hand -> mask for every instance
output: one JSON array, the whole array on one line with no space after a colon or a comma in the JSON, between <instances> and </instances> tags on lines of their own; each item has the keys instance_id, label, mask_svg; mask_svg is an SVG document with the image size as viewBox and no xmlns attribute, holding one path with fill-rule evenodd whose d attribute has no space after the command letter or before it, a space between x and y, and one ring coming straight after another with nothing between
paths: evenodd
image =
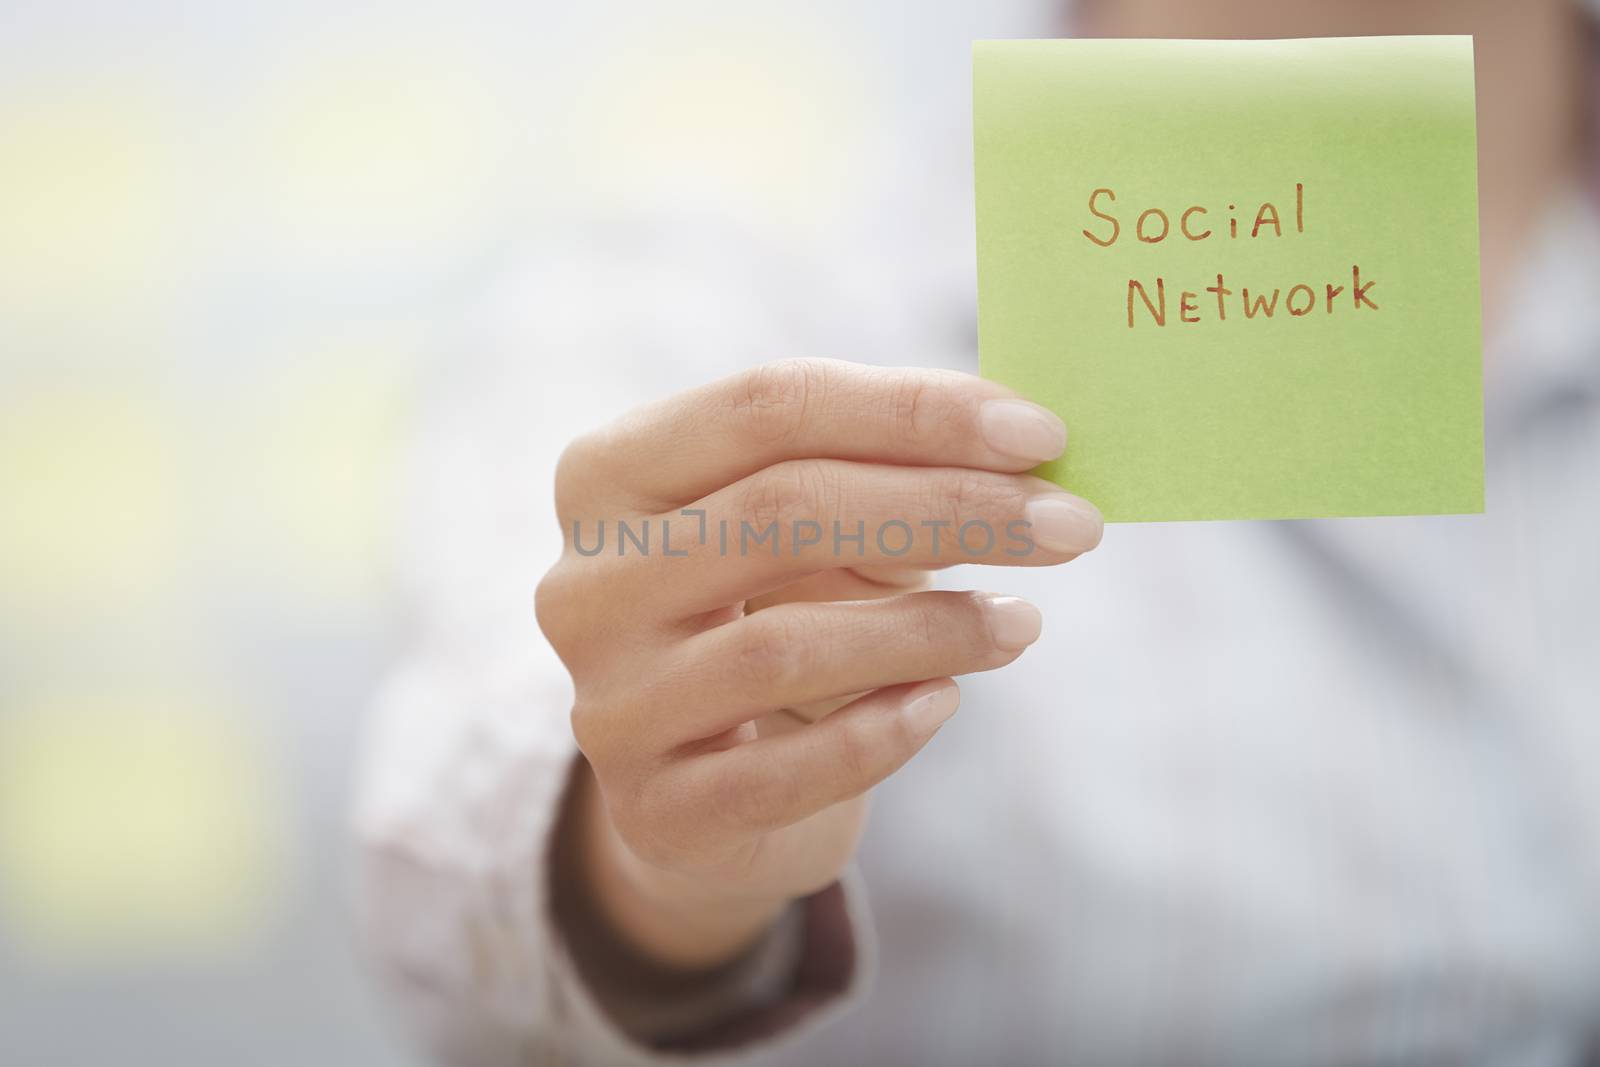
<instances>
[{"instance_id":1,"label":"hand","mask_svg":"<svg viewBox=\"0 0 1600 1067\"><path fill-rule=\"evenodd\" d=\"M973 593L900 590L906 570L968 562L1029 566L1064 563L1099 543L1103 522L1093 506L1023 472L1061 453L1066 432L1055 416L990 382L953 372L879 369L827 360L775 363L650 406L572 444L558 467L556 494L567 550L537 590L538 623L575 680L572 726L588 765L567 811L581 885L604 920L629 946L664 964L693 970L729 959L763 930L789 901L830 884L850 858L863 825L865 793L911 758L956 709L960 697L951 676L1006 666L1039 636L1040 613L1020 599ZM618 521L648 533L648 552L621 538ZM843 533L863 538L834 543L835 522ZM748 541L776 525L774 541Z\"/></svg>"}]
</instances>

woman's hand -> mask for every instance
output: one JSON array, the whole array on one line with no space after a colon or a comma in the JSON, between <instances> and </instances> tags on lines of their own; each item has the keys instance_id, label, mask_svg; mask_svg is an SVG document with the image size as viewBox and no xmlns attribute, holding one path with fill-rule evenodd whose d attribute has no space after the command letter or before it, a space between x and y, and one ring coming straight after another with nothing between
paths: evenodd
<instances>
[{"instance_id":1,"label":"woman's hand","mask_svg":"<svg viewBox=\"0 0 1600 1067\"><path fill-rule=\"evenodd\" d=\"M571 445L558 467L556 494L567 550L537 590L538 623L575 680L572 726L589 766L567 811L578 880L603 919L629 946L668 966L702 969L736 955L792 900L831 884L852 854L863 823L865 792L911 758L957 708L954 676L1008 665L1040 634L1040 613L1023 600L977 593L913 591L919 570L963 562L1034 566L1065 562L1099 543L1103 520L1091 505L1023 472L1061 453L1066 433L1057 417L990 382L951 372L872 368L829 360L774 363L651 406Z\"/></svg>"}]
</instances>

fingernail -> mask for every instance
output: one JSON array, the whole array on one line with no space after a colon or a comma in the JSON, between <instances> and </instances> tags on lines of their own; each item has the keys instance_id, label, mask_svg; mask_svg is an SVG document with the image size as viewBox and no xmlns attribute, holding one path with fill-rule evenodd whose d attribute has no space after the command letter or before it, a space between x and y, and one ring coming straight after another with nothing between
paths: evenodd
<instances>
[{"instance_id":1,"label":"fingernail","mask_svg":"<svg viewBox=\"0 0 1600 1067\"><path fill-rule=\"evenodd\" d=\"M1012 596L991 595L987 604L987 610L992 639L998 648L1008 651L1020 650L1034 643L1040 635L1042 628L1042 616L1039 610L1026 600Z\"/></svg>"},{"instance_id":2,"label":"fingernail","mask_svg":"<svg viewBox=\"0 0 1600 1067\"><path fill-rule=\"evenodd\" d=\"M925 732L932 732L950 718L958 708L960 701L960 690L955 684L948 682L938 683L937 688L913 690L902 712L913 726Z\"/></svg>"},{"instance_id":3,"label":"fingernail","mask_svg":"<svg viewBox=\"0 0 1600 1067\"><path fill-rule=\"evenodd\" d=\"M1058 494L1034 497L1025 506L1025 518L1030 524L1029 535L1035 544L1049 551L1061 553L1076 553L1090 550L1100 542L1103 532L1103 518L1093 506L1076 498Z\"/></svg>"},{"instance_id":4,"label":"fingernail","mask_svg":"<svg viewBox=\"0 0 1600 1067\"><path fill-rule=\"evenodd\" d=\"M850 568L856 575L872 583L900 588L913 588L927 584L931 576L929 571L912 567L896 567L884 565L868 565Z\"/></svg>"},{"instance_id":5,"label":"fingernail","mask_svg":"<svg viewBox=\"0 0 1600 1067\"><path fill-rule=\"evenodd\" d=\"M987 444L992 450L1011 456L1041 462L1053 459L1061 455L1066 446L1067 432L1065 425L1055 414L1042 407L1025 401L1009 399L997 399L983 402L980 411L981 430Z\"/></svg>"}]
</instances>

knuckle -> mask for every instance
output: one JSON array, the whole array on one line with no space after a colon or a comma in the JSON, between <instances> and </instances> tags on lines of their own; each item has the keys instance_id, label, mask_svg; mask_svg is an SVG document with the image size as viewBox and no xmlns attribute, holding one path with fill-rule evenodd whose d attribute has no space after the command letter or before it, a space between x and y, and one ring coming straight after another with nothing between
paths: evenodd
<instances>
[{"instance_id":1,"label":"knuckle","mask_svg":"<svg viewBox=\"0 0 1600 1067\"><path fill-rule=\"evenodd\" d=\"M536 586L534 595L536 620L541 632L554 649L560 652L567 632L568 610L571 582L567 568L559 562L544 574Z\"/></svg>"},{"instance_id":2,"label":"knuckle","mask_svg":"<svg viewBox=\"0 0 1600 1067\"><path fill-rule=\"evenodd\" d=\"M1002 494L993 481L974 472L952 471L936 479L931 489L935 499L930 502L932 511L940 518L950 522L954 529L973 519L988 519L995 514Z\"/></svg>"},{"instance_id":3,"label":"knuckle","mask_svg":"<svg viewBox=\"0 0 1600 1067\"><path fill-rule=\"evenodd\" d=\"M571 731L578 747L593 764L603 752L605 738L602 726L603 717L594 706L581 700L574 703L569 718Z\"/></svg>"},{"instance_id":4,"label":"knuckle","mask_svg":"<svg viewBox=\"0 0 1600 1067\"><path fill-rule=\"evenodd\" d=\"M613 822L626 843L645 862L664 868L671 868L702 849L708 830L706 812L721 810L708 806L709 794L705 788L691 786L683 776L669 773L648 773L635 778L618 791L619 797L613 804Z\"/></svg>"},{"instance_id":5,"label":"knuckle","mask_svg":"<svg viewBox=\"0 0 1600 1067\"><path fill-rule=\"evenodd\" d=\"M752 827L764 827L782 824L796 817L806 806L806 794L802 783L793 773L776 772L761 776L758 782L743 789L740 795L728 798L729 810L742 811L744 823Z\"/></svg>"},{"instance_id":6,"label":"knuckle","mask_svg":"<svg viewBox=\"0 0 1600 1067\"><path fill-rule=\"evenodd\" d=\"M649 765L651 760L650 749L641 746L636 730L630 728L631 716L605 693L590 693L580 689L569 713L569 724L572 736L579 750L607 786L634 781ZM608 795L616 800L615 789L607 789Z\"/></svg>"},{"instance_id":7,"label":"knuckle","mask_svg":"<svg viewBox=\"0 0 1600 1067\"><path fill-rule=\"evenodd\" d=\"M912 616L910 628L914 637L923 648L935 649L949 646L951 635L951 604L943 598L934 598L920 602Z\"/></svg>"},{"instance_id":8,"label":"knuckle","mask_svg":"<svg viewBox=\"0 0 1600 1067\"><path fill-rule=\"evenodd\" d=\"M794 776L780 769L743 764L723 768L706 781L704 798L709 811L719 813L729 829L739 833L771 828L783 823L803 802L803 789Z\"/></svg>"},{"instance_id":9,"label":"knuckle","mask_svg":"<svg viewBox=\"0 0 1600 1067\"><path fill-rule=\"evenodd\" d=\"M736 421L750 440L764 444L779 443L791 439L801 431L811 409L822 397L826 375L825 364L818 360L790 359L762 365L745 374L734 391L733 404Z\"/></svg>"},{"instance_id":10,"label":"knuckle","mask_svg":"<svg viewBox=\"0 0 1600 1067\"><path fill-rule=\"evenodd\" d=\"M675 858L675 851L666 828L671 825L671 820L663 810L663 804L655 799L659 791L651 788L649 779L624 783L606 791L606 807L613 829L632 852L645 862L660 867L669 867Z\"/></svg>"},{"instance_id":11,"label":"knuckle","mask_svg":"<svg viewBox=\"0 0 1600 1067\"><path fill-rule=\"evenodd\" d=\"M883 742L890 740L894 726L869 722L864 719L856 719L846 723L838 736L835 758L843 795L852 795L870 786L878 777L878 769L883 761Z\"/></svg>"},{"instance_id":12,"label":"knuckle","mask_svg":"<svg viewBox=\"0 0 1600 1067\"><path fill-rule=\"evenodd\" d=\"M926 739L915 730L906 716L899 714L887 716L882 725L882 734L877 751L879 756L877 775L881 777L889 767L899 766L915 755Z\"/></svg>"},{"instance_id":13,"label":"knuckle","mask_svg":"<svg viewBox=\"0 0 1600 1067\"><path fill-rule=\"evenodd\" d=\"M736 652L733 667L740 682L751 695L758 696L788 689L810 673L814 662L812 646L802 628L783 613L770 611L751 616L745 623L746 633Z\"/></svg>"},{"instance_id":14,"label":"knuckle","mask_svg":"<svg viewBox=\"0 0 1600 1067\"><path fill-rule=\"evenodd\" d=\"M741 503L741 518L760 531L775 523L782 529L798 519L816 517L827 491L827 477L819 464L803 461L788 461L768 468L752 480Z\"/></svg>"},{"instance_id":15,"label":"knuckle","mask_svg":"<svg viewBox=\"0 0 1600 1067\"><path fill-rule=\"evenodd\" d=\"M987 609L988 595L979 592L955 593L949 607L955 623L944 628L947 633L959 633L964 665L992 663L998 649Z\"/></svg>"},{"instance_id":16,"label":"knuckle","mask_svg":"<svg viewBox=\"0 0 1600 1067\"><path fill-rule=\"evenodd\" d=\"M915 651L931 665L946 670L965 664L974 657L986 654L991 644L984 608L985 594L953 591L927 591L908 598L903 609L896 612L893 631L896 647Z\"/></svg>"},{"instance_id":17,"label":"knuckle","mask_svg":"<svg viewBox=\"0 0 1600 1067\"><path fill-rule=\"evenodd\" d=\"M717 773L708 774L703 784L701 798L706 811L722 813L726 817L737 818L754 806L760 806L762 794L769 788L769 782L730 767L719 769Z\"/></svg>"},{"instance_id":18,"label":"knuckle","mask_svg":"<svg viewBox=\"0 0 1600 1067\"><path fill-rule=\"evenodd\" d=\"M938 411L932 386L925 376L912 372L900 374L894 385L891 396L896 430L904 440L912 444L924 444L938 432L944 419Z\"/></svg>"},{"instance_id":19,"label":"knuckle","mask_svg":"<svg viewBox=\"0 0 1600 1067\"><path fill-rule=\"evenodd\" d=\"M612 822L619 836L633 854L649 866L669 870L674 868L679 862L684 850L654 819L612 811Z\"/></svg>"},{"instance_id":20,"label":"knuckle","mask_svg":"<svg viewBox=\"0 0 1600 1067\"><path fill-rule=\"evenodd\" d=\"M554 480L554 492L557 515L564 520L579 510L587 486L593 481L595 470L603 450L598 433L589 433L574 439L562 452L557 461Z\"/></svg>"}]
</instances>

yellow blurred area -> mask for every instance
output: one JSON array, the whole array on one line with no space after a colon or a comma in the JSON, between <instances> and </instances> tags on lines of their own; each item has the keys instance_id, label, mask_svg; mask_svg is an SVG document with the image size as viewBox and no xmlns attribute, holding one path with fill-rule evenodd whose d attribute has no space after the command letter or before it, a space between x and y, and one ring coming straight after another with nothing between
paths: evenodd
<instances>
[{"instance_id":1,"label":"yellow blurred area","mask_svg":"<svg viewBox=\"0 0 1600 1067\"><path fill-rule=\"evenodd\" d=\"M869 113L873 97L848 51L799 16L783 20L770 13L758 18L731 16L712 33L671 25L652 25L617 42L577 88L567 131L573 168L570 178L592 198L613 208L653 200L707 205L784 229L793 238L830 219L844 199L852 168L860 167L874 116Z\"/></svg>"},{"instance_id":2,"label":"yellow blurred area","mask_svg":"<svg viewBox=\"0 0 1600 1067\"><path fill-rule=\"evenodd\" d=\"M183 684L168 690L51 691L0 716L0 916L33 957L64 965L102 957L174 958L214 952L247 942L263 930L286 873L287 841L280 807L284 799L263 745L235 709Z\"/></svg>"},{"instance_id":3,"label":"yellow blurred area","mask_svg":"<svg viewBox=\"0 0 1600 1067\"><path fill-rule=\"evenodd\" d=\"M286 58L262 91L256 141L261 208L270 226L266 240L297 260L342 262L400 255L411 261L460 245L505 208L489 194L506 177L501 166L512 147L512 127L471 48L451 48L447 41L368 33L358 37L331 37Z\"/></svg>"},{"instance_id":4,"label":"yellow blurred area","mask_svg":"<svg viewBox=\"0 0 1600 1067\"><path fill-rule=\"evenodd\" d=\"M179 566L183 544L186 501L181 462L183 443L172 428L171 415L151 389L119 388L104 381L88 384L59 383L11 390L0 397L0 499L7 503L0 515L0 598L36 617L81 611L90 602L103 607L107 602L159 594Z\"/></svg>"},{"instance_id":5,"label":"yellow blurred area","mask_svg":"<svg viewBox=\"0 0 1600 1067\"><path fill-rule=\"evenodd\" d=\"M133 323L158 322L178 281L175 266L176 243L184 237L178 207L183 174L175 107L152 71L110 83L90 77L9 97L0 108L0 307L4 311L2 339L9 334L11 343L98 330L104 335Z\"/></svg>"},{"instance_id":6,"label":"yellow blurred area","mask_svg":"<svg viewBox=\"0 0 1600 1067\"><path fill-rule=\"evenodd\" d=\"M242 481L253 502L247 513L255 517L238 548L250 558L272 560L291 590L305 596L346 598L371 591L381 572L396 516L397 447L411 400L411 374L419 357L419 336L405 325L352 329L294 350L260 396L249 445L253 454L243 462Z\"/></svg>"}]
</instances>

